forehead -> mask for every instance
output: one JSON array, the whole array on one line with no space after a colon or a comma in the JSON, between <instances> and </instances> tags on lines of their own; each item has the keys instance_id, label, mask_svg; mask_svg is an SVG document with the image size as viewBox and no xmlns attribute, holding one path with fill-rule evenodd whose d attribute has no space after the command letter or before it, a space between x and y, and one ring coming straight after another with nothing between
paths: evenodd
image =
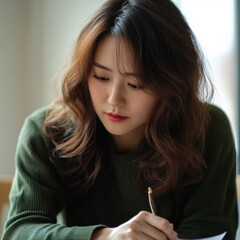
<instances>
[{"instance_id":1,"label":"forehead","mask_svg":"<svg viewBox=\"0 0 240 240\"><path fill-rule=\"evenodd\" d=\"M135 68L134 63L134 58L132 49L129 43L124 39L123 38L117 39L110 35L108 35L101 39L100 41L97 45L94 56L94 62L101 63L99 64L104 64L109 67L118 69L121 71L131 71Z\"/></svg>"}]
</instances>

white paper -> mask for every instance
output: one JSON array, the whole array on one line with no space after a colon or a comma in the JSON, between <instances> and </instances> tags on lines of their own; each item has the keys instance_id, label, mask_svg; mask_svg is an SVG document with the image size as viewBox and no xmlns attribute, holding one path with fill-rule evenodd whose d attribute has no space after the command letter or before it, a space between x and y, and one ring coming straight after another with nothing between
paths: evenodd
<instances>
[{"instance_id":1,"label":"white paper","mask_svg":"<svg viewBox=\"0 0 240 240\"><path fill-rule=\"evenodd\" d=\"M214 236L205 238L191 239L179 239L182 240L222 240L226 233L225 231L224 233L223 233L219 235Z\"/></svg>"}]
</instances>

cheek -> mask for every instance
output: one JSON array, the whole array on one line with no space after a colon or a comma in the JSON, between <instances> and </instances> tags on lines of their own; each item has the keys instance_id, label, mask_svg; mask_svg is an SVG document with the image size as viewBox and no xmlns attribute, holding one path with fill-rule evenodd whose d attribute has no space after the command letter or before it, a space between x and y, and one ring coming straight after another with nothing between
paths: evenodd
<instances>
[{"instance_id":1,"label":"cheek","mask_svg":"<svg viewBox=\"0 0 240 240\"><path fill-rule=\"evenodd\" d=\"M89 79L88 82L88 87L90 95L91 98L93 102L94 102L98 95L97 93L98 91L98 87L96 83L96 82L91 79Z\"/></svg>"},{"instance_id":2,"label":"cheek","mask_svg":"<svg viewBox=\"0 0 240 240\"><path fill-rule=\"evenodd\" d=\"M145 121L147 121L152 117L154 113L154 109L156 105L156 101L147 101L143 102L141 109L142 107L142 110L143 108L142 113L145 117L144 116Z\"/></svg>"},{"instance_id":3,"label":"cheek","mask_svg":"<svg viewBox=\"0 0 240 240\"><path fill-rule=\"evenodd\" d=\"M150 96L139 98L137 99L139 100L133 101L133 108L139 109L137 110L142 114L146 115L147 116L151 113L154 108L156 104L156 99Z\"/></svg>"}]
</instances>

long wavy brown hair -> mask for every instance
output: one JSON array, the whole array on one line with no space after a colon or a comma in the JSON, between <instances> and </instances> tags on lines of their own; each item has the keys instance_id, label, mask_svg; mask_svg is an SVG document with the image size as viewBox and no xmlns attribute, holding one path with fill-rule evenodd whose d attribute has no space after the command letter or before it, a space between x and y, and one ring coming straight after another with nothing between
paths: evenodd
<instances>
[{"instance_id":1,"label":"long wavy brown hair","mask_svg":"<svg viewBox=\"0 0 240 240\"><path fill-rule=\"evenodd\" d=\"M97 117L93 109L87 85L87 80L93 63L94 53L99 42L107 34L115 38L120 46L123 40L129 45L134 55L135 66L142 82L158 97L158 101L146 127L145 142L145 151L135 162L135 181L141 185L150 184L154 189L156 195L167 193L172 190L193 184L201 180L204 172L205 164L204 156L205 140L209 119L209 112L207 102L212 96L211 83L207 75L202 54L198 46L196 39L184 17L175 5L169 0L107 0L86 24L78 37L70 66L65 75L62 87L62 95L48 113L44 125L46 133L54 144L53 152L55 157L54 161L60 174L63 178L69 192L73 192L76 196L83 193L91 188L97 179L107 168L106 159L108 150L106 142L107 132Z\"/></svg>"}]
</instances>

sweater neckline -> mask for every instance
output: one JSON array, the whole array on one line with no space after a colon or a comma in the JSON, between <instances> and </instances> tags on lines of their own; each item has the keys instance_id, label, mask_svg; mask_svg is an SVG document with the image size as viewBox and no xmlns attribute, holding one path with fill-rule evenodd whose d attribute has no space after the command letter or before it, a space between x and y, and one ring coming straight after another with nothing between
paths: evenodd
<instances>
[{"instance_id":1,"label":"sweater neckline","mask_svg":"<svg viewBox=\"0 0 240 240\"><path fill-rule=\"evenodd\" d=\"M133 161L137 158L139 154L138 152L130 153L117 153L112 147L111 152L111 158L115 165L121 166L132 165Z\"/></svg>"}]
</instances>

